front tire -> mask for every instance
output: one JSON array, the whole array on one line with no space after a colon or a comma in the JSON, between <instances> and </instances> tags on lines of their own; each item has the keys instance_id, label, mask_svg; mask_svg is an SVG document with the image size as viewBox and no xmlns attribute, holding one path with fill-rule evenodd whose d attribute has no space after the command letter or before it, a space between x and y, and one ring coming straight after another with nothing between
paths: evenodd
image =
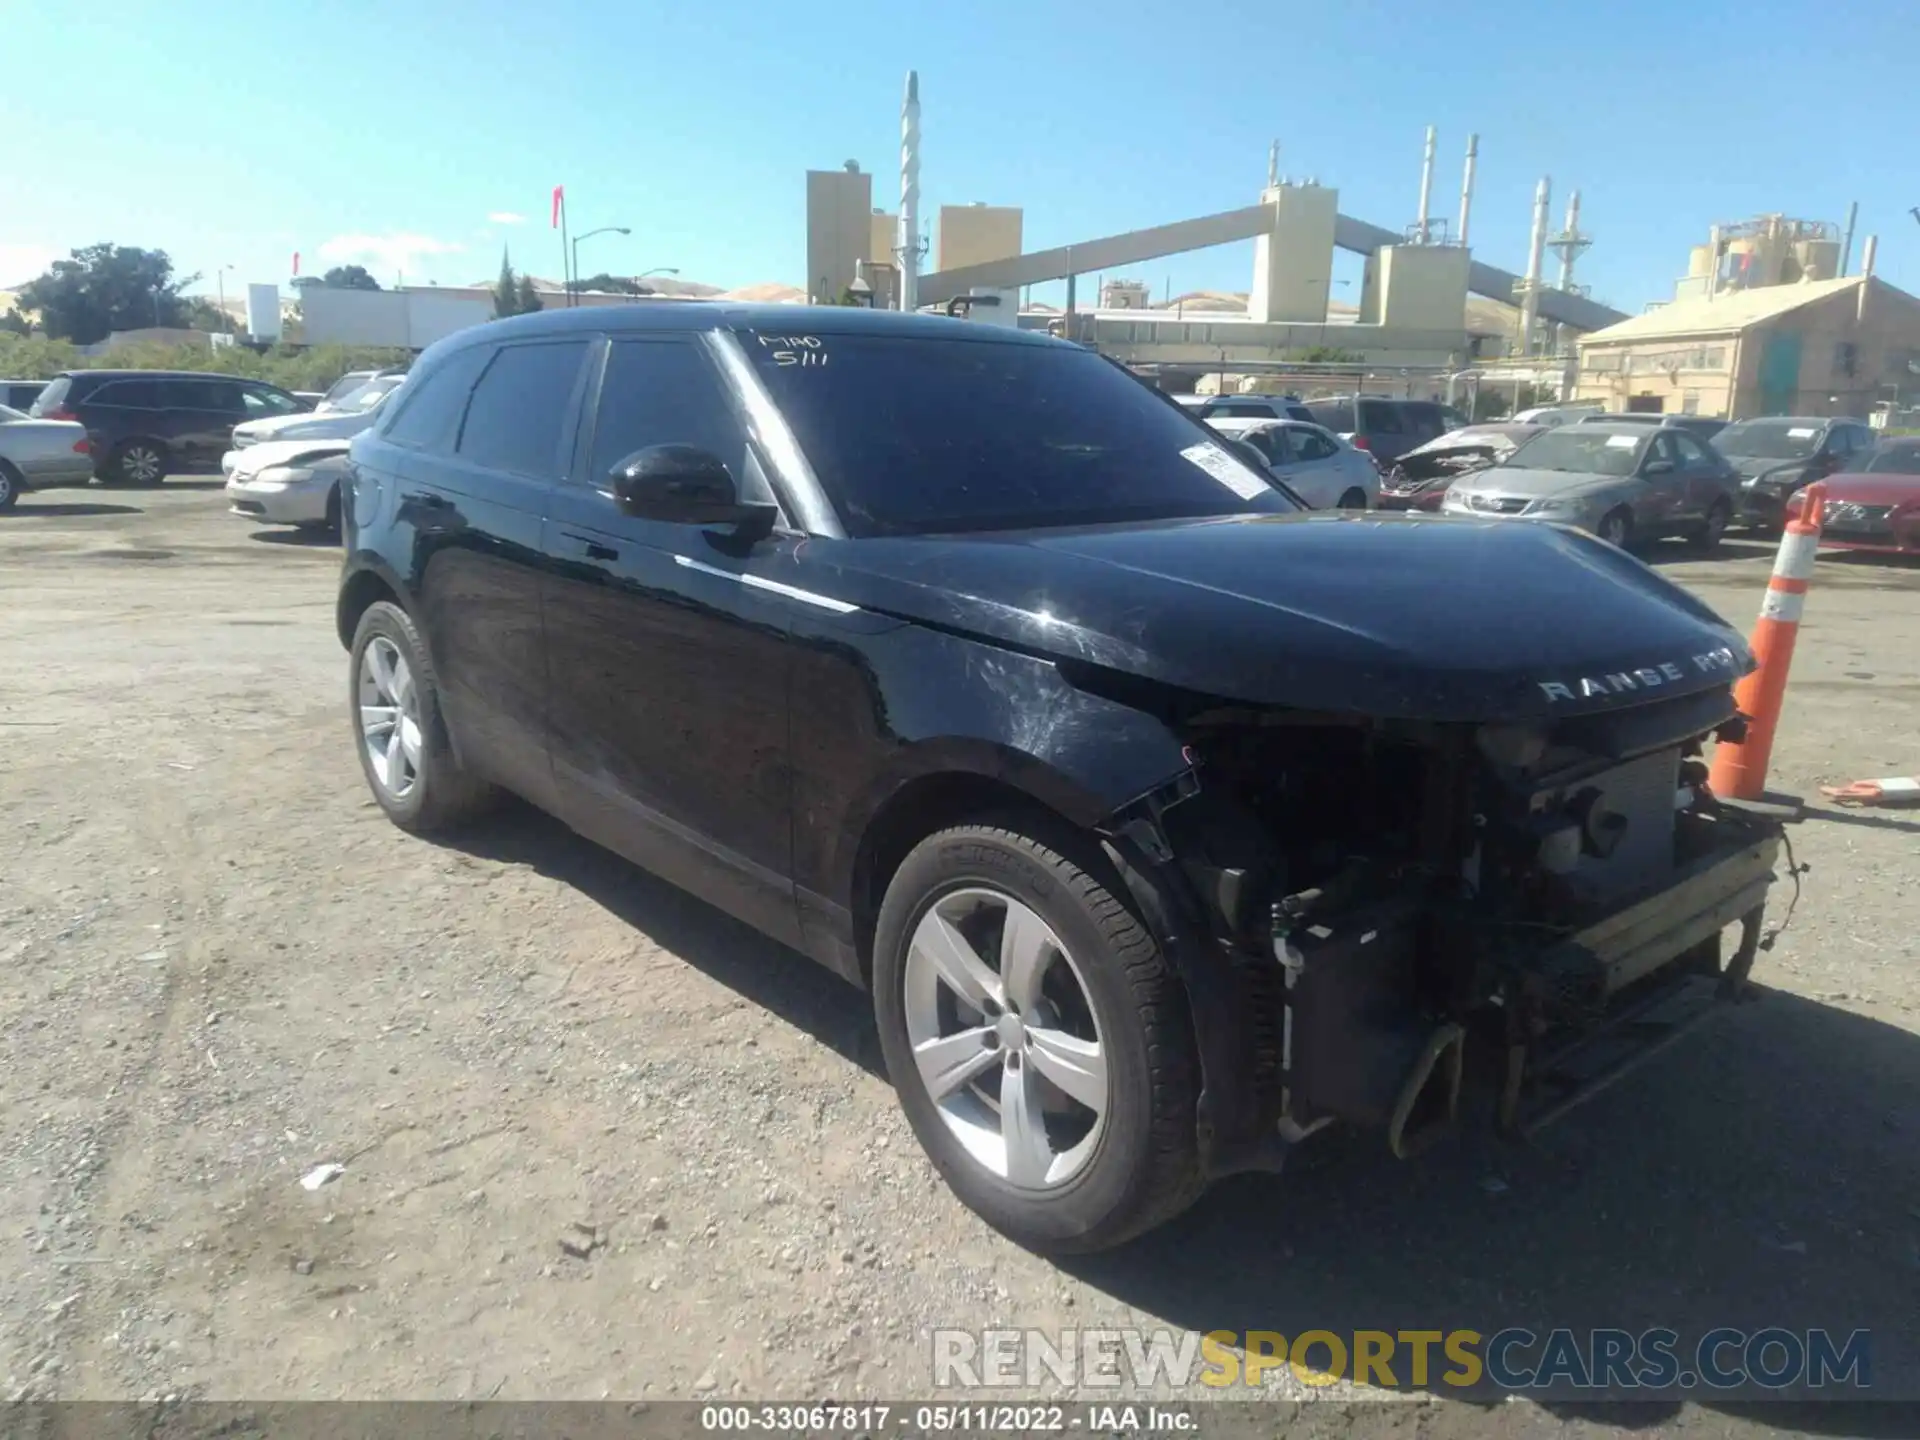
<instances>
[{"instance_id":1,"label":"front tire","mask_svg":"<svg viewBox=\"0 0 1920 1440\"><path fill-rule=\"evenodd\" d=\"M1626 550L1631 542L1633 527L1631 513L1623 507L1608 513L1601 521L1596 531L1597 538L1619 549Z\"/></svg>"},{"instance_id":2,"label":"front tire","mask_svg":"<svg viewBox=\"0 0 1920 1440\"><path fill-rule=\"evenodd\" d=\"M1023 1246L1063 1253L1096 1251L1120 1244L1183 1211L1203 1189L1195 1126L1198 1063L1183 989L1146 927L1118 897L1121 886L1096 847L1071 830L1024 820L944 829L918 844L894 874L877 918L873 982L879 1033L890 1076L919 1142L960 1200Z\"/></svg>"},{"instance_id":3,"label":"front tire","mask_svg":"<svg viewBox=\"0 0 1920 1440\"><path fill-rule=\"evenodd\" d=\"M496 794L493 787L463 769L454 755L441 712L436 680L428 651L406 611L384 600L369 607L359 621L351 651L350 698L357 752L373 797L395 824L413 833L426 834L451 828L485 811Z\"/></svg>"},{"instance_id":4,"label":"front tire","mask_svg":"<svg viewBox=\"0 0 1920 1440\"><path fill-rule=\"evenodd\" d=\"M24 488L20 478L10 465L0 461L0 513L15 506Z\"/></svg>"},{"instance_id":5,"label":"front tire","mask_svg":"<svg viewBox=\"0 0 1920 1440\"><path fill-rule=\"evenodd\" d=\"M1694 537L1695 548L1702 554L1711 555L1718 550L1731 518L1731 509L1725 502L1716 501L1711 507L1700 529Z\"/></svg>"}]
</instances>

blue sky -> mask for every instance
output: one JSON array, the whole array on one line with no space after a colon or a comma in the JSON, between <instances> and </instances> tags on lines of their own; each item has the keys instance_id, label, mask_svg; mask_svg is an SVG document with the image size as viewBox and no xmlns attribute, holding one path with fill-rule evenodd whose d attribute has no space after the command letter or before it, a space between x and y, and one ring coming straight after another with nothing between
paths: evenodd
<instances>
[{"instance_id":1,"label":"blue sky","mask_svg":"<svg viewBox=\"0 0 1920 1440\"><path fill-rule=\"evenodd\" d=\"M1472 240L1481 259L1522 270L1535 180L1551 174L1556 227L1570 187L1582 190L1583 227L1596 238L1577 276L1623 310L1663 297L1711 223L1771 211L1838 222L1858 199L1861 234L1880 234L1879 273L1920 290L1920 167L1911 159L1911 0L1550 3L1350 3L1214 6L966 0L961 3L653 4L622 0L551 0L539 6L451 0L252 0L97 0L61 5L1 0L0 285L22 281L70 248L101 240L166 248L182 271L227 272L229 294L247 280L285 280L295 249L308 273L345 260L368 264L382 280L463 282L495 273L504 240L519 268L556 276L561 250L546 213L552 185L565 183L574 229L629 225L582 248L583 269L629 274L662 265L719 285L804 280L804 171L854 159L876 174L875 204L896 207L898 100L906 69L922 74L925 208L976 201L1025 207L1027 248L1040 248L1251 203L1264 179L1268 140L1281 140L1283 172L1339 187L1344 212L1395 227L1414 218L1424 125L1440 127L1435 212L1454 218L1467 133L1481 135ZM1155 288L1247 288L1252 248L1245 244L1156 262L1132 274Z\"/></svg>"}]
</instances>

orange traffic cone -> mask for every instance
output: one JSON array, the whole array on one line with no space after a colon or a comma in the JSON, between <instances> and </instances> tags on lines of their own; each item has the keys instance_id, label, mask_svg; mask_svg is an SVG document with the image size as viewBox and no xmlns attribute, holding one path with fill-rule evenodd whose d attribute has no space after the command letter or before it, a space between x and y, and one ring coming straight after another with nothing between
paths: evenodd
<instances>
[{"instance_id":1,"label":"orange traffic cone","mask_svg":"<svg viewBox=\"0 0 1920 1440\"><path fill-rule=\"evenodd\" d=\"M1751 644L1758 668L1739 682L1735 690L1736 705L1749 718L1744 740L1719 743L1715 747L1709 779L1711 793L1723 799L1760 800L1784 697L1803 607L1817 552L1825 493L1822 483L1807 486L1799 517L1787 521Z\"/></svg>"}]
</instances>

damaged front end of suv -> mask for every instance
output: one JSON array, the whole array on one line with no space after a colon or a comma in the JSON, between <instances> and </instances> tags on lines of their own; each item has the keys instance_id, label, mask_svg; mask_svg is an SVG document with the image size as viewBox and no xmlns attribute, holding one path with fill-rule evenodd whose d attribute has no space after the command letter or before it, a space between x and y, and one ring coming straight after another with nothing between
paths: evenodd
<instances>
[{"instance_id":1,"label":"damaged front end of suv","mask_svg":"<svg viewBox=\"0 0 1920 1440\"><path fill-rule=\"evenodd\" d=\"M1201 1133L1210 1174L1278 1166L1290 1144L1336 1119L1381 1132L1395 1155L1410 1155L1455 1124L1468 1089L1491 1095L1502 1130L1523 1135L1543 1126L1679 1037L1740 988L1753 962L1781 836L1775 822L1718 805L1706 787L1705 742L1739 737L1743 724L1725 687L1621 709L1521 724L1429 723L1213 704L1169 693L1157 696L1187 747L1191 770L1114 817L1103 839L1129 888L1178 957L1191 995L1204 1069ZM1622 674L1588 684L1636 683Z\"/></svg>"}]
</instances>

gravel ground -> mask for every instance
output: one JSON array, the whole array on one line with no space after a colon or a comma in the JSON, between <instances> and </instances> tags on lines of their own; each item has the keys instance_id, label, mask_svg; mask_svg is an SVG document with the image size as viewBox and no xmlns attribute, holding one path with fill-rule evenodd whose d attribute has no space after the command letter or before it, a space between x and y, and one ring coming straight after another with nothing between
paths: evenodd
<instances>
[{"instance_id":1,"label":"gravel ground","mask_svg":"<svg viewBox=\"0 0 1920 1440\"><path fill-rule=\"evenodd\" d=\"M331 627L338 550L227 516L216 481L182 479L159 490L32 494L0 521L0 1248L0 1377L6 1398L642 1398L926 1395L933 1326L1164 1326L1195 1330L1625 1325L1874 1328L1876 1379L1920 1395L1911 1346L1920 1312L1920 814L1816 810L1792 835L1809 872L1792 925L1756 972L1768 991L1522 1149L1470 1137L1407 1165L1354 1138L1320 1137L1288 1175L1227 1182L1184 1219L1122 1253L1060 1267L1010 1246L956 1205L921 1157L884 1081L865 999L799 957L517 807L454 846L407 838L368 799L347 736L344 658ZM1920 568L1822 559L1775 766L1781 789L1920 769ZM1606 1419L1429 1404L1309 1406L1314 1430L1436 1434L1608 1429ZM1757 608L1771 552L1736 541L1720 560L1654 559L1744 628ZM1687 1405L1658 1412L1657 1424L1702 1435L1837 1428L1780 1410ZM324 1162L346 1168L315 1191L301 1180Z\"/></svg>"}]
</instances>

